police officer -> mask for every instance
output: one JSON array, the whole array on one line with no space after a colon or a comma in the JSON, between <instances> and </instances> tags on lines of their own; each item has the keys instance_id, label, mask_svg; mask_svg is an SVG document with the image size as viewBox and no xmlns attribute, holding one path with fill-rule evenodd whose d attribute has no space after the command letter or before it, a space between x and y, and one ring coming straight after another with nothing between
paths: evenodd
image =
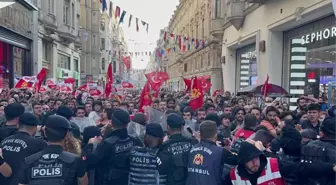
<instances>
[{"instance_id":1,"label":"police officer","mask_svg":"<svg viewBox=\"0 0 336 185\"><path fill-rule=\"evenodd\" d=\"M199 142L195 139L189 138L182 136L184 122L185 122L183 118L179 115L175 113L172 113L167 116L167 132L169 136L168 140L161 145L160 150L158 155L161 161L160 168L160 172L167 175L167 185L184 185L187 177L187 162L188 154L192 146Z\"/></svg>"},{"instance_id":2,"label":"police officer","mask_svg":"<svg viewBox=\"0 0 336 185\"><path fill-rule=\"evenodd\" d=\"M103 140L100 142L98 137L90 139L89 143L83 151L93 151L87 148L87 147L91 147L95 148L93 152L85 154L87 160L88 168L96 168L96 172L95 176L97 184L104 185L116 184L121 185L128 185L129 165L129 157L130 151L133 146L144 146L139 139L129 136L127 132L127 126L130 121L129 113L126 111L118 108L111 114L112 131L105 133Z\"/></svg>"},{"instance_id":3,"label":"police officer","mask_svg":"<svg viewBox=\"0 0 336 185\"><path fill-rule=\"evenodd\" d=\"M323 121L320 126L320 139L311 141L306 145L303 146L301 150L301 157L303 161L315 162L322 161L320 162L325 162L331 164L336 164L336 122L335 117L328 117L323 120ZM309 185L312 184L317 184L324 185L335 184L335 177L333 176L324 176L318 179L309 179Z\"/></svg>"},{"instance_id":4,"label":"police officer","mask_svg":"<svg viewBox=\"0 0 336 185\"><path fill-rule=\"evenodd\" d=\"M201 141L193 147L190 151L188 158L188 175L186 185L203 185L205 184L218 185L222 184L222 169L224 163L236 166L237 162L235 158L230 152L223 148L216 145L217 137L217 123L208 120L201 123L200 127L200 131Z\"/></svg>"},{"instance_id":5,"label":"police officer","mask_svg":"<svg viewBox=\"0 0 336 185\"><path fill-rule=\"evenodd\" d=\"M130 162L129 185L142 185L147 184L166 185L166 176L159 173L158 164L161 162L157 158L158 147L160 146L163 141L164 133L162 128L160 124L152 123L146 125L146 133L144 137L145 147L135 147L131 150L130 155Z\"/></svg>"},{"instance_id":6,"label":"police officer","mask_svg":"<svg viewBox=\"0 0 336 185\"><path fill-rule=\"evenodd\" d=\"M5 117L7 121L4 125L0 127L0 142L7 137L13 134L17 131L18 127L19 120L19 116L24 113L24 107L19 103L12 103L14 104L10 104L4 108Z\"/></svg>"},{"instance_id":7,"label":"police officer","mask_svg":"<svg viewBox=\"0 0 336 185\"><path fill-rule=\"evenodd\" d=\"M69 136L70 126L70 122L63 117L56 115L52 115L47 118L46 123L45 134L48 139L48 146L43 150L26 158L23 166L20 172L19 185L33 184L34 185L73 185L77 184L82 185L87 185L88 183L84 162L81 158L74 154L67 152L63 151L64 139Z\"/></svg>"},{"instance_id":8,"label":"police officer","mask_svg":"<svg viewBox=\"0 0 336 185\"><path fill-rule=\"evenodd\" d=\"M12 174L11 178L8 178L4 180L8 185L18 185L17 177L16 177L21 165L23 160L27 157L44 149L48 145L44 140L33 137L36 133L39 120L34 114L30 113L23 113L19 118L19 127L18 131L14 135L10 136L3 140L1 146L4 158L6 163L10 165L12 169Z\"/></svg>"}]
</instances>

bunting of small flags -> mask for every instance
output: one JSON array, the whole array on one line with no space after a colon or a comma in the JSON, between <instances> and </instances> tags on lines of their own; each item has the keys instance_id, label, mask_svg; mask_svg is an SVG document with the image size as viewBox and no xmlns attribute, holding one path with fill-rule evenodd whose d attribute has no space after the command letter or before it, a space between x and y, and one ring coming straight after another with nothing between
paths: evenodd
<instances>
[{"instance_id":1,"label":"bunting of small flags","mask_svg":"<svg viewBox=\"0 0 336 185\"><path fill-rule=\"evenodd\" d=\"M205 40L192 38L188 36L184 36L166 32L165 30L163 34L163 39L166 44L166 48L168 44L167 53L169 53L173 50L175 53L177 50L184 53L185 52L190 51L194 49L196 50L201 48L205 48L206 46L206 42Z\"/></svg>"},{"instance_id":2,"label":"bunting of small flags","mask_svg":"<svg viewBox=\"0 0 336 185\"><path fill-rule=\"evenodd\" d=\"M110 0L110 3L108 7L107 4L106 0L100 0L101 5L102 3L102 8L103 12L106 11L110 12L109 13L110 18L111 17L114 15L114 17L119 23L120 24L124 23L124 20L127 15L129 18L128 27L131 27L133 18L133 15L129 13L125 10L122 10L121 12L121 8L118 6L115 7L115 11L112 10L114 9L113 4ZM149 25L146 21L140 20L142 25L145 29L148 34ZM140 29L139 24L139 19L137 16L135 19L135 26L136 30L138 33ZM114 12L114 14L112 13Z\"/></svg>"}]
</instances>

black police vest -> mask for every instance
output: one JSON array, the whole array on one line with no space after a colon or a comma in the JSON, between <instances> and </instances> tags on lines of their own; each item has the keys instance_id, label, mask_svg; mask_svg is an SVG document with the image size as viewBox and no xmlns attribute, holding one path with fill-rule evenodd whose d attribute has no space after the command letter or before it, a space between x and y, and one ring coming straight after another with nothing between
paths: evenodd
<instances>
[{"instance_id":1,"label":"black police vest","mask_svg":"<svg viewBox=\"0 0 336 185\"><path fill-rule=\"evenodd\" d=\"M69 172L71 169L71 164L75 162L76 155L68 152L63 151L58 154L51 154L39 152L28 157L25 160L31 171L30 179L28 185L66 185L65 182L67 180Z\"/></svg>"},{"instance_id":2,"label":"black police vest","mask_svg":"<svg viewBox=\"0 0 336 185\"><path fill-rule=\"evenodd\" d=\"M336 162L336 146L330 143L319 140L314 140L316 141L311 141L306 145L302 146L301 151L301 160L305 162L321 161L326 163L335 164ZM327 179L327 177L322 177L318 179L308 179L308 184L311 185L325 185L329 183L330 179Z\"/></svg>"},{"instance_id":3,"label":"black police vest","mask_svg":"<svg viewBox=\"0 0 336 185\"><path fill-rule=\"evenodd\" d=\"M278 156L279 158L279 163L281 163L285 165L287 164L300 163L300 157L298 157L287 155L282 152L279 152ZM286 183L286 185L295 185L304 184L306 183L302 182L303 180L304 179L300 179L297 175L298 174L293 173L289 175L283 177Z\"/></svg>"},{"instance_id":4,"label":"black police vest","mask_svg":"<svg viewBox=\"0 0 336 185\"><path fill-rule=\"evenodd\" d=\"M186 185L203 185L205 184L218 185L222 183L222 154L224 149L215 145L216 144L205 141L201 141L201 142L192 147L188 159L188 176L187 180Z\"/></svg>"},{"instance_id":5,"label":"black police vest","mask_svg":"<svg viewBox=\"0 0 336 185\"><path fill-rule=\"evenodd\" d=\"M110 144L111 144L114 152L114 155L110 155L109 160L108 158L107 165L108 169L105 171L103 171L103 183L101 184L109 184L118 182L120 184L127 184L128 180L129 170L129 166L130 152L134 144L132 140L128 137L128 138L122 140L115 136L112 136L104 140L105 141Z\"/></svg>"},{"instance_id":6,"label":"black police vest","mask_svg":"<svg viewBox=\"0 0 336 185\"><path fill-rule=\"evenodd\" d=\"M131 150L130 155L130 164L129 181L128 185L165 185L166 179L164 175L160 175L157 168L158 168L157 157L157 149L151 149L143 147L135 147Z\"/></svg>"},{"instance_id":7,"label":"black police vest","mask_svg":"<svg viewBox=\"0 0 336 185\"><path fill-rule=\"evenodd\" d=\"M169 146L166 147L167 152L170 154L170 160L168 161L171 161L172 168L167 174L167 185L185 185L185 182L188 174L187 173L188 155L193 145L192 146L191 140L185 139L180 139L182 140L172 143L171 144L169 141L165 144Z\"/></svg>"}]
</instances>

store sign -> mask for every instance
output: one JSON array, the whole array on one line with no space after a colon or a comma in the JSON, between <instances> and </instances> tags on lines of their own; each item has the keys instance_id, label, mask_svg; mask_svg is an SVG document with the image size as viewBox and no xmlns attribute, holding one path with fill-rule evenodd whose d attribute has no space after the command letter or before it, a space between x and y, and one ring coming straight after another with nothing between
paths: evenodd
<instances>
[{"instance_id":1,"label":"store sign","mask_svg":"<svg viewBox=\"0 0 336 185\"><path fill-rule=\"evenodd\" d=\"M308 44L311 43L318 41L319 41L331 38L336 37L336 27L331 27L333 28L329 28L316 32L312 33L302 36L301 41L302 39L302 45Z\"/></svg>"},{"instance_id":2,"label":"store sign","mask_svg":"<svg viewBox=\"0 0 336 185\"><path fill-rule=\"evenodd\" d=\"M58 68L57 69L57 78L67 78L72 77L72 71L66 69Z\"/></svg>"}]
</instances>

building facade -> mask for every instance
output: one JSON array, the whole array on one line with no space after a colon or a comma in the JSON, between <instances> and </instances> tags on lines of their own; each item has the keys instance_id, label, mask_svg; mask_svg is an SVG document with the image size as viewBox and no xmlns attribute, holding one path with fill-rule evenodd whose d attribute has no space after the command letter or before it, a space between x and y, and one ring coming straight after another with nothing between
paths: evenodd
<instances>
[{"instance_id":1,"label":"building facade","mask_svg":"<svg viewBox=\"0 0 336 185\"><path fill-rule=\"evenodd\" d=\"M222 54L224 59L223 68L224 89L232 92L236 92L240 89L249 85L258 84L263 84L269 74L270 83L279 85L285 88L291 96L289 100L291 110L296 109L296 100L303 95L318 97L323 93L329 93L328 99L335 102L335 85L332 90L329 88L336 79L336 22L332 7L331 0L281 0L273 1L269 0L258 3L260 1L255 0L239 1L241 0L229 1L222 1L226 6L227 16L223 22L223 50Z\"/></svg>"},{"instance_id":2,"label":"building facade","mask_svg":"<svg viewBox=\"0 0 336 185\"><path fill-rule=\"evenodd\" d=\"M80 85L80 51L81 45L79 35L80 5L78 0L47 0L49 1L42 0L37 0L38 12L38 52L39 50L38 59L38 71L43 67L48 69L48 78L54 79L58 82L60 82L67 78L71 77L76 80L76 86Z\"/></svg>"},{"instance_id":3,"label":"building facade","mask_svg":"<svg viewBox=\"0 0 336 185\"><path fill-rule=\"evenodd\" d=\"M200 40L205 40L205 47L200 47L197 49L192 49L186 52L169 52L166 66L170 77L169 84L170 90L183 90L185 87L183 78L190 78L194 76L211 76L210 80L212 84L211 91L218 89L222 89L221 50L221 44L222 39L217 34L213 28L213 24L216 24L214 17L217 16L213 10L214 8L214 1L202 0L181 0L170 21L166 31L170 34L186 36L190 38L194 38Z\"/></svg>"},{"instance_id":4,"label":"building facade","mask_svg":"<svg viewBox=\"0 0 336 185\"><path fill-rule=\"evenodd\" d=\"M30 0L26 0L8 1L5 0L0 2L0 88L6 88L14 86L14 79L18 77L34 75L34 66L36 65L36 61L33 53L38 51L34 44L34 34L35 30L34 23L37 21L36 12L37 11L36 2Z\"/></svg>"},{"instance_id":5,"label":"building facade","mask_svg":"<svg viewBox=\"0 0 336 185\"><path fill-rule=\"evenodd\" d=\"M101 5L99 1L91 0L80 0L80 10L81 14L80 23L80 32L82 48L81 55L81 80L83 84L89 79L95 81L101 80L100 72L101 65L101 45L100 47L101 41L100 33L101 27Z\"/></svg>"}]
</instances>

